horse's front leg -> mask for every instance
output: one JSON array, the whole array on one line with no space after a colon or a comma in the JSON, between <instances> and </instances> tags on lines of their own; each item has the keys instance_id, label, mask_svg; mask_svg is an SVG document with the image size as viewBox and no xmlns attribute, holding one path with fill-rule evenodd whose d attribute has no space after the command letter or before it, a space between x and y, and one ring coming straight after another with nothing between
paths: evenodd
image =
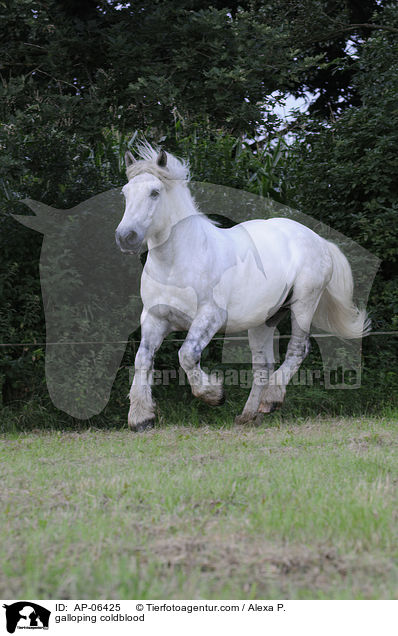
<instances>
[{"instance_id":1,"label":"horse's front leg","mask_svg":"<svg viewBox=\"0 0 398 636\"><path fill-rule=\"evenodd\" d=\"M135 358L135 370L130 392L130 406L128 418L128 424L133 431L142 431L148 428L152 428L155 420L155 404L153 400L151 387L152 381L154 356L161 344L164 338L169 331L169 326L167 321L158 319L148 313L142 322L141 329L141 340L139 348Z\"/></svg>"},{"instance_id":2,"label":"horse's front leg","mask_svg":"<svg viewBox=\"0 0 398 636\"><path fill-rule=\"evenodd\" d=\"M186 374L192 390L193 395L214 406L222 404L225 399L222 383L213 376L208 375L200 368L200 360L202 352L209 343L213 337L225 323L225 313L217 308L207 307L200 310L192 323L185 340L179 351L179 361Z\"/></svg>"}]
</instances>

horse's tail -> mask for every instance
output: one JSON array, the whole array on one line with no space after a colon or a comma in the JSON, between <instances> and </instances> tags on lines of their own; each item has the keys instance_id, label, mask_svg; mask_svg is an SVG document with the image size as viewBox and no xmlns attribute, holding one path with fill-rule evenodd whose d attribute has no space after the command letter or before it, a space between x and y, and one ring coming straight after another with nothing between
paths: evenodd
<instances>
[{"instance_id":1,"label":"horse's tail","mask_svg":"<svg viewBox=\"0 0 398 636\"><path fill-rule=\"evenodd\" d=\"M353 301L353 280L351 268L345 256L335 244L327 241L327 245L332 259L333 269L331 279L322 295L313 319L315 325L323 330L341 337L350 339L361 338L369 333L371 324L365 310L358 310Z\"/></svg>"}]
</instances>

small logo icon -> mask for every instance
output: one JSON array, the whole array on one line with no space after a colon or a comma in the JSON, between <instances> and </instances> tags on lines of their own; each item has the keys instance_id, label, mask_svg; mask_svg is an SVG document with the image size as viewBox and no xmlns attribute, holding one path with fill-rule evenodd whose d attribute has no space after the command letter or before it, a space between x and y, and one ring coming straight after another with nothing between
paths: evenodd
<instances>
[{"instance_id":1,"label":"small logo icon","mask_svg":"<svg viewBox=\"0 0 398 636\"><path fill-rule=\"evenodd\" d=\"M47 609L37 604L27 601L21 601L8 605L4 604L3 606L6 611L6 627L8 632L12 634L15 632L16 628L21 629L48 629L49 619L51 612Z\"/></svg>"}]
</instances>

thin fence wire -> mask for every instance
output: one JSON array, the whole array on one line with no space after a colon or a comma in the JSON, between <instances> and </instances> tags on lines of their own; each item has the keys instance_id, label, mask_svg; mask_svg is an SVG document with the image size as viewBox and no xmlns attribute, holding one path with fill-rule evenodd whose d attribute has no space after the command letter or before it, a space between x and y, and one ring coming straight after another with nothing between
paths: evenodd
<instances>
[{"instance_id":1,"label":"thin fence wire","mask_svg":"<svg viewBox=\"0 0 398 636\"><path fill-rule=\"evenodd\" d=\"M62 345L90 345L121 344L139 344L141 340L126 340L122 341L62 341L54 342L12 343L0 343L0 347L32 347ZM248 336L231 336L229 337L216 337L211 340L213 341L248 341ZM391 335L395 336L398 335L398 331L380 331L376 332L371 332L365 337L372 336ZM330 334L310 334L311 337L316 338L323 338L336 337ZM171 338L164 341L165 342L184 342L185 338ZM286 333L285 335L274 336L279 339L290 339L291 335Z\"/></svg>"}]
</instances>

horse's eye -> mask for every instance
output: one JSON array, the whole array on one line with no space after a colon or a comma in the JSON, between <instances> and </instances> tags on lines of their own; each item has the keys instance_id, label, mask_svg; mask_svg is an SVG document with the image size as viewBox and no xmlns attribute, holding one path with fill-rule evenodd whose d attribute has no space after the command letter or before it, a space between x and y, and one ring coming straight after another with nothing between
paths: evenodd
<instances>
[{"instance_id":1,"label":"horse's eye","mask_svg":"<svg viewBox=\"0 0 398 636\"><path fill-rule=\"evenodd\" d=\"M154 199L158 197L160 193L159 190L152 190L150 194L150 197Z\"/></svg>"}]
</instances>

